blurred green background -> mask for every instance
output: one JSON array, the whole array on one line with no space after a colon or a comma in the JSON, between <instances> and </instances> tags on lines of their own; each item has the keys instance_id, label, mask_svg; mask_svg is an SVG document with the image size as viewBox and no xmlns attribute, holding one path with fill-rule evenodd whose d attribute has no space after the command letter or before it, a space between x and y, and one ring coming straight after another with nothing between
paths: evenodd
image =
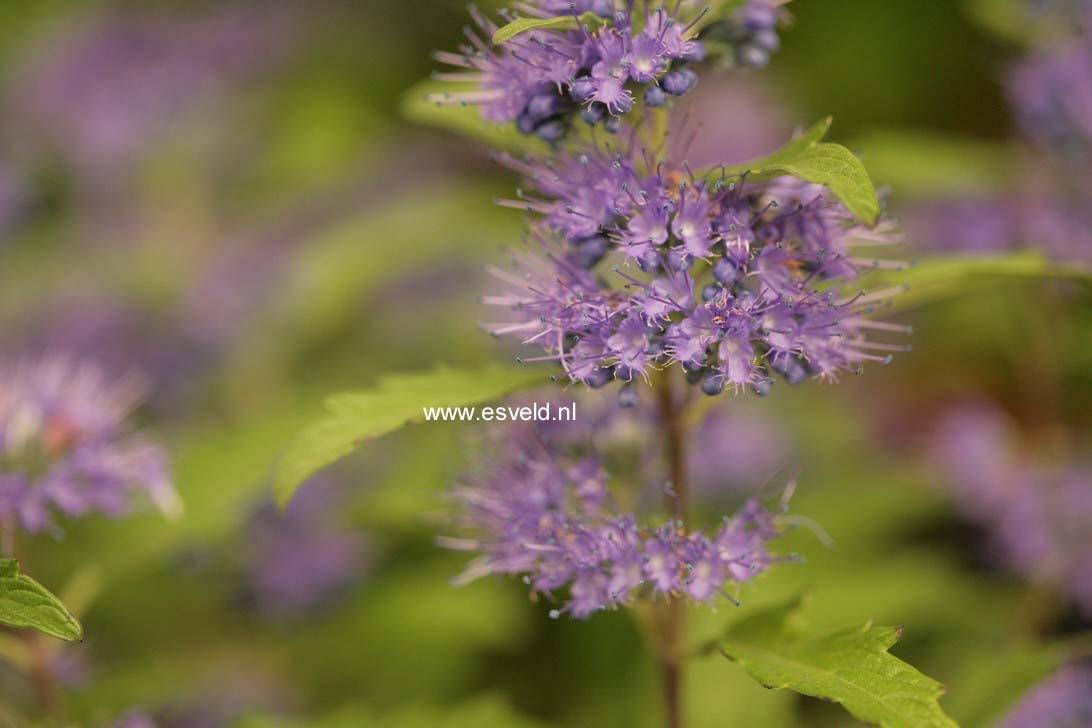
<instances>
[{"instance_id":1,"label":"blurred green background","mask_svg":"<svg viewBox=\"0 0 1092 728\"><path fill-rule=\"evenodd\" d=\"M264 606L254 570L292 567L267 561L269 472L279 453L331 392L368 386L381 373L504 360L512 352L476 329L484 266L520 240L521 216L492 205L516 180L490 163L484 147L400 117L404 93L434 69L430 51L457 46L467 16L460 1L64 2L7 3L0 26L0 323L4 355L60 345L152 373L156 386L145 423L170 445L185 516L172 522L144 512L122 521L91 519L67 525L63 540L41 536L23 544L24 569L65 597L81 613L88 639L78 645L47 644L61 682L65 725L105 726L128 710L141 709L167 726L269 725L276 715L288 725L477 726L651 726L660 724L657 670L629 613L602 614L586 622L551 621L518 580L493 579L453 588L464 558L435 547L446 488L466 461L466 428L437 423L405 430L366 447L328 475L338 501L312 528L351 539L353 566L321 600L281 610ZM763 401L749 396L720 405L773 423L800 481L793 509L819 522L836 543L827 548L805 529L788 535L784 548L807 558L763 577L738 609L693 610L693 638L713 635L749 609L813 588L808 615L818 625L899 624L905 631L894 652L950 688L942 705L965 726L989 725L1056 664L1087 623L1056 591L994 569L979 556L984 534L960 517L921 444L946 404L968 396L994 400L1025 429L1045 434L1033 448L1088 455L1092 324L1087 287L1004 279L967 295L897 313L916 328L913 353L836 386L784 387ZM729 135L752 115L779 119L785 132L833 114L834 138L860 152L896 213L908 202L986 180L1016 142L999 80L1021 49L996 37L960 2L800 0L771 67L722 88L711 76L702 82ZM686 683L693 726L845 726L853 723L834 706L762 688L722 657L696 660ZM0 694L11 726L37 719L18 648L1 641ZM910 139L974 138L982 155L939 155L954 179L895 143Z\"/></svg>"}]
</instances>

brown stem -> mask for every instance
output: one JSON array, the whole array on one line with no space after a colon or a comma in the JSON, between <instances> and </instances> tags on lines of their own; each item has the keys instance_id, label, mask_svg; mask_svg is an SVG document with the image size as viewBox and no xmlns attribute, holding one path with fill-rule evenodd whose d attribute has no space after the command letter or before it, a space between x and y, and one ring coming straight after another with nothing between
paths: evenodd
<instances>
[{"instance_id":1,"label":"brown stem","mask_svg":"<svg viewBox=\"0 0 1092 728\"><path fill-rule=\"evenodd\" d=\"M59 714L59 708L57 692L47 651L36 634L27 632L25 636L30 660L30 679L39 703L44 713L52 718L57 718Z\"/></svg>"},{"instance_id":2,"label":"brown stem","mask_svg":"<svg viewBox=\"0 0 1092 728\"><path fill-rule=\"evenodd\" d=\"M683 413L686 404L677 402L670 370L661 377L657 388L664 450L671 486L665 489L664 503L666 511L678 519L686 520L689 504L685 465L685 427ZM668 728L682 728L685 724L685 709L683 697L683 657L686 628L685 604L681 598L668 596L660 624L662 629L661 654L664 696Z\"/></svg>"}]
</instances>

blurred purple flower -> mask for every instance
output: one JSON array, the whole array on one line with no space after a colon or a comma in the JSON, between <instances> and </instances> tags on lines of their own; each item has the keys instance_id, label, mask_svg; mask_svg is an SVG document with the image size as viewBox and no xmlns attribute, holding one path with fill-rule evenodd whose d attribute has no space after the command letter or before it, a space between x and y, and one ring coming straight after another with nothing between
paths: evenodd
<instances>
[{"instance_id":1,"label":"blurred purple flower","mask_svg":"<svg viewBox=\"0 0 1092 728\"><path fill-rule=\"evenodd\" d=\"M787 435L772 420L757 412L742 414L713 410L691 430L687 471L695 487L695 497L716 502L734 495L753 493L756 488L788 464L789 454Z\"/></svg>"},{"instance_id":2,"label":"blurred purple flower","mask_svg":"<svg viewBox=\"0 0 1092 728\"><path fill-rule=\"evenodd\" d=\"M676 114L672 114L671 139L682 141L673 145L673 157L687 159L695 169L713 167L729 160L741 160L757 158L779 147L792 132L792 124L788 119L788 113L780 99L773 95L772 90L748 77L732 76L705 81L688 95Z\"/></svg>"},{"instance_id":3,"label":"blurred purple flower","mask_svg":"<svg viewBox=\"0 0 1092 728\"><path fill-rule=\"evenodd\" d=\"M787 14L775 0L745 0L733 13L729 19L712 25L704 33L705 37L728 44L731 52L727 59L729 63L738 66L760 68L767 66L771 57L780 47L780 39L777 32L778 26L786 22Z\"/></svg>"},{"instance_id":4,"label":"blurred purple flower","mask_svg":"<svg viewBox=\"0 0 1092 728\"><path fill-rule=\"evenodd\" d=\"M6 321L6 330L10 340L19 342L21 349L32 351L63 351L73 358L93 361L105 372L138 371L147 376L151 385L148 404L157 409L173 410L191 393L194 380L201 371L206 354L192 342L180 336L172 315L138 309L134 304L104 294L90 292L58 295L38 306L26 320Z\"/></svg>"},{"instance_id":5,"label":"blurred purple flower","mask_svg":"<svg viewBox=\"0 0 1092 728\"><path fill-rule=\"evenodd\" d=\"M7 92L7 107L32 138L42 134L88 182L121 176L162 134L177 125L180 119L234 87L252 80L276 64L298 31L300 18L286 2L239 2L219 6L203 14L148 10L101 17L66 29L38 45L49 49L42 57L30 59L12 75L17 80Z\"/></svg>"},{"instance_id":6,"label":"blurred purple flower","mask_svg":"<svg viewBox=\"0 0 1092 728\"><path fill-rule=\"evenodd\" d=\"M140 710L132 710L127 712L111 725L111 728L158 728L158 724L153 719L150 715Z\"/></svg>"},{"instance_id":7,"label":"blurred purple flower","mask_svg":"<svg viewBox=\"0 0 1092 728\"><path fill-rule=\"evenodd\" d=\"M1092 463L1083 461L1042 463L1019 452L1017 434L1001 412L991 405L980 403L953 408L936 428L932 448L935 461L947 478L961 511L989 531L989 555L996 562L1034 582L1043 583L1064 591L1085 613L1092 614L1092 589L1088 578L1092 571Z\"/></svg>"},{"instance_id":8,"label":"blurred purple flower","mask_svg":"<svg viewBox=\"0 0 1092 728\"><path fill-rule=\"evenodd\" d=\"M246 529L245 557L248 571L247 579L260 610L281 617L300 614L320 604L336 593L361 579L370 562L365 537L339 524L338 517L346 495L344 487L327 480L314 480L306 484L282 514L273 504L264 505L255 515Z\"/></svg>"},{"instance_id":9,"label":"blurred purple flower","mask_svg":"<svg viewBox=\"0 0 1092 728\"><path fill-rule=\"evenodd\" d=\"M60 356L29 358L0 364L0 518L12 520L28 532L57 531L53 511L75 518L97 511L115 517L127 512L135 495L146 495L162 512L173 516L182 506L170 482L165 451L151 441L125 431L125 421L142 398L143 385L133 376L111 381L96 365Z\"/></svg>"},{"instance_id":10,"label":"blurred purple flower","mask_svg":"<svg viewBox=\"0 0 1092 728\"><path fill-rule=\"evenodd\" d=\"M1074 665L1063 669L1035 686L1004 719L997 724L997 728L1079 728L1083 726L1092 726L1092 668L1088 665Z\"/></svg>"},{"instance_id":11,"label":"blurred purple flower","mask_svg":"<svg viewBox=\"0 0 1092 728\"><path fill-rule=\"evenodd\" d=\"M1021 244L1019 214L1013 201L1000 197L991 198L931 200L909 208L903 216L903 223L909 239L917 249L940 253L994 253L1017 247Z\"/></svg>"},{"instance_id":12,"label":"blurred purple flower","mask_svg":"<svg viewBox=\"0 0 1092 728\"><path fill-rule=\"evenodd\" d=\"M1062 47L1052 45L1049 50L1034 53L1016 66L1009 79L1009 91L1012 106L1024 132L1033 140L1063 164L1085 171L1092 162L1092 46L1087 38L1082 38Z\"/></svg>"}]
</instances>

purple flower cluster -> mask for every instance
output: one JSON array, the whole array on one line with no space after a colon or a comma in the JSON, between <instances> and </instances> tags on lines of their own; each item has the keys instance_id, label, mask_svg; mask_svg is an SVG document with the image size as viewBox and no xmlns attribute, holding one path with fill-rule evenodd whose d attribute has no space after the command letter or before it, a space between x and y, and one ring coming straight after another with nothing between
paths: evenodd
<instances>
[{"instance_id":1,"label":"purple flower cluster","mask_svg":"<svg viewBox=\"0 0 1092 728\"><path fill-rule=\"evenodd\" d=\"M785 21L785 13L774 0L747 0L726 20L710 25L704 34L711 41L726 45L728 49L727 59L731 65L758 68L764 67L769 63L771 55L780 48L780 39L777 33L777 27Z\"/></svg>"},{"instance_id":2,"label":"purple flower cluster","mask_svg":"<svg viewBox=\"0 0 1092 728\"><path fill-rule=\"evenodd\" d=\"M367 567L365 538L337 524L337 512L344 499L344 492L329 480L307 483L282 515L273 504L266 504L256 513L247 528L244 552L248 568L248 580L259 609L274 616L290 616L304 613L357 580Z\"/></svg>"},{"instance_id":3,"label":"purple flower cluster","mask_svg":"<svg viewBox=\"0 0 1092 728\"><path fill-rule=\"evenodd\" d=\"M780 534L776 515L753 499L711 531L689 530L682 521L668 520L657 526L645 526L619 508L609 489L609 478L599 458L589 451L579 452L547 438L537 427L512 427L496 434L506 446L489 449L498 454L453 491L463 511L459 522L473 534L471 538L442 540L450 548L483 552L458 579L463 582L494 574L522 574L533 594L555 599L555 593L568 587L568 600L550 616L566 613L581 620L598 611L626 606L641 596L683 597L707 605L724 598L735 601L726 590L727 584L748 582L780 558L770 554L766 543Z\"/></svg>"},{"instance_id":4,"label":"purple flower cluster","mask_svg":"<svg viewBox=\"0 0 1092 728\"><path fill-rule=\"evenodd\" d=\"M1017 435L1002 413L986 403L955 407L936 430L932 454L952 487L960 508L969 518L984 526L990 534L990 556L1002 565L1032 581L1061 589L1086 613L1092 614L1092 462L1040 462L1017 451Z\"/></svg>"},{"instance_id":5,"label":"purple flower cluster","mask_svg":"<svg viewBox=\"0 0 1092 728\"><path fill-rule=\"evenodd\" d=\"M1086 664L1065 668L1034 687L1004 719L998 723L998 728L1073 728L1092 725L1092 667Z\"/></svg>"},{"instance_id":6,"label":"purple flower cluster","mask_svg":"<svg viewBox=\"0 0 1092 728\"><path fill-rule=\"evenodd\" d=\"M546 160L502 158L537 190L500 203L541 215L531 233L542 252L515 254L515 272L493 271L510 289L483 301L512 310L513 320L487 326L495 335L513 335L547 350L543 358L560 362L569 378L596 388L614 379L629 383L648 378L650 371L677 362L708 395L749 386L764 394L775 372L794 385L812 377L835 381L842 372L857 372L864 361L886 362L905 346L868 341L871 331L906 332L906 327L869 320L868 315L901 288L844 295L839 286L874 267L901 267L901 263L854 256L850 248L859 241L874 245L896 241L886 223L872 230L859 223L827 189L790 178L759 184L719 171L702 177L662 159L654 163L635 147L627 152L602 148ZM608 255L615 261L609 275L595 272Z\"/></svg>"},{"instance_id":7,"label":"purple flower cluster","mask_svg":"<svg viewBox=\"0 0 1092 728\"><path fill-rule=\"evenodd\" d=\"M939 252L996 252L1033 246L1055 259L1092 264L1092 185L1089 171L1092 167L1092 5L1084 0L1027 0L1027 9L1031 11L1029 29L1038 46L1014 66L1007 80L1009 104L1021 130L1038 151L1020 171L1018 188L988 197L931 201L910 211L906 227L918 247Z\"/></svg>"},{"instance_id":8,"label":"purple flower cluster","mask_svg":"<svg viewBox=\"0 0 1092 728\"><path fill-rule=\"evenodd\" d=\"M496 48L489 43L498 26L475 10L471 11L481 34L467 29L468 42L458 53L437 52L436 59L461 71L435 75L439 79L476 84L472 91L434 95L429 99L441 104L480 104L484 119L497 122L514 122L523 134L534 134L551 143L563 138L576 114L593 127L602 121L609 132L618 130L621 116L631 111L639 99L648 107L664 106L670 96L684 96L697 82L697 74L687 66L705 57L705 46L692 37L701 14L687 24L677 18L678 4L674 13L662 8L635 14L632 2L616 13L611 0L597 0L569 8L568 13L580 13L582 6L603 17L598 29L584 26L575 29L540 29L519 34ZM547 2L540 9L523 5L520 9L542 17L561 14L560 2ZM517 18L511 11L501 11L501 17L509 22Z\"/></svg>"},{"instance_id":9,"label":"purple flower cluster","mask_svg":"<svg viewBox=\"0 0 1092 728\"><path fill-rule=\"evenodd\" d=\"M1060 160L1085 166L1092 160L1092 46L1083 38L1064 47L1034 54L1022 62L1014 69L1010 79L1009 91L1017 118L1026 134L1038 144L1056 154Z\"/></svg>"},{"instance_id":10,"label":"purple flower cluster","mask_svg":"<svg viewBox=\"0 0 1092 728\"><path fill-rule=\"evenodd\" d=\"M30 532L57 531L53 511L75 518L97 511L115 517L128 511L134 496L145 495L165 514L176 514L182 506L170 482L166 454L159 446L124 429L125 420L140 401L143 387L133 377L112 381L97 366L60 357L20 360L0 365L0 520Z\"/></svg>"},{"instance_id":11,"label":"purple flower cluster","mask_svg":"<svg viewBox=\"0 0 1092 728\"><path fill-rule=\"evenodd\" d=\"M281 58L301 26L299 16L285 2L236 2L195 16L152 10L95 18L81 18L78 27L64 28L33 45L49 50L39 58L30 57L12 77L19 80L6 90L5 106L30 139L39 139L55 147L66 161L93 182L114 179L166 131L177 127L178 120L235 85L255 79Z\"/></svg>"}]
</instances>

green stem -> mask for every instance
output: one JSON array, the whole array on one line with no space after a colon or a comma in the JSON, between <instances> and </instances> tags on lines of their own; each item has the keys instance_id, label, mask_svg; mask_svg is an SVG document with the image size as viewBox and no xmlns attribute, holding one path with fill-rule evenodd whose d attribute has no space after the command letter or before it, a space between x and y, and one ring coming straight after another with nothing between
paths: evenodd
<instances>
[{"instance_id":1,"label":"green stem","mask_svg":"<svg viewBox=\"0 0 1092 728\"><path fill-rule=\"evenodd\" d=\"M685 404L676 399L671 371L667 371L661 378L656 389L659 399L660 425L670 481L664 497L665 510L676 519L686 521L689 505L689 497L685 465ZM686 622L685 603L681 598L669 596L657 622L661 631L661 652L664 698L668 728L683 728L685 724L684 683L684 656L686 636Z\"/></svg>"}]
</instances>

